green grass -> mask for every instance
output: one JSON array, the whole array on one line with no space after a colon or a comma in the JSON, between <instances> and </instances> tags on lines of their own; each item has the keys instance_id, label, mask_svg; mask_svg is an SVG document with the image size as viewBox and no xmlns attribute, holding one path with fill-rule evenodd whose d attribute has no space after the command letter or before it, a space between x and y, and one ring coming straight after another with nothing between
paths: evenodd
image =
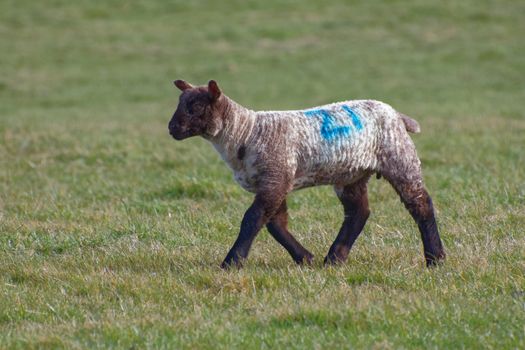
<instances>
[{"instance_id":1,"label":"green grass","mask_svg":"<svg viewBox=\"0 0 525 350\"><path fill-rule=\"evenodd\" d=\"M516 1L392 1L186 1L164 2L25 1L3 0L0 11L0 348L495 348L525 348L525 40L524 3ZM290 195L291 230L316 256L314 267L297 268L284 250L263 230L256 240L245 269L223 272L218 267L237 234L239 223L252 198L235 184L230 173L209 144L199 138L177 143L168 136L167 125L179 96L171 81L178 78L201 84L214 77L227 95L254 109L296 109L344 99L371 98L382 100L418 120L424 132L414 137L423 164L426 183L433 197L449 259L443 267L425 270L418 230L392 190L384 181L372 180L369 187L372 216L344 266L325 268L320 264L341 223L342 211L330 188L311 188Z\"/></svg>"}]
</instances>

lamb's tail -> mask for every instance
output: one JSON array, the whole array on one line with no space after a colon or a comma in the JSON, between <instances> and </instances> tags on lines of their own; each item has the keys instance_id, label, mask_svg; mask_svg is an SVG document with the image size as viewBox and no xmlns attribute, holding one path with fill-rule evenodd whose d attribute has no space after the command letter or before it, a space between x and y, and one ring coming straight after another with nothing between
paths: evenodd
<instances>
[{"instance_id":1,"label":"lamb's tail","mask_svg":"<svg viewBox=\"0 0 525 350\"><path fill-rule=\"evenodd\" d=\"M413 133L420 133L421 130L419 125L417 121L403 114L398 112L398 113L404 124L407 131Z\"/></svg>"}]
</instances>

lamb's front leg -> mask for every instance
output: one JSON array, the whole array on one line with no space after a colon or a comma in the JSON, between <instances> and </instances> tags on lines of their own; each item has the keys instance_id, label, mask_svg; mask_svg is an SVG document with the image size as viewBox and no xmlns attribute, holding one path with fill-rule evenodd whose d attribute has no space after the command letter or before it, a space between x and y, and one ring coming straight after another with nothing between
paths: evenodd
<instances>
[{"instance_id":1,"label":"lamb's front leg","mask_svg":"<svg viewBox=\"0 0 525 350\"><path fill-rule=\"evenodd\" d=\"M313 255L298 242L288 230L288 218L286 200L283 201L276 214L271 219L267 225L267 228L269 232L288 252L292 257L296 263L301 264L306 263L311 264L313 259Z\"/></svg>"},{"instance_id":2,"label":"lamb's front leg","mask_svg":"<svg viewBox=\"0 0 525 350\"><path fill-rule=\"evenodd\" d=\"M254 239L263 226L273 217L278 210L283 200L286 195L286 191L277 191L262 191L257 194L253 203L246 212L243 218L239 235L233 246L221 265L222 268L227 268L233 265L241 267L243 260L247 258L250 248Z\"/></svg>"}]
</instances>

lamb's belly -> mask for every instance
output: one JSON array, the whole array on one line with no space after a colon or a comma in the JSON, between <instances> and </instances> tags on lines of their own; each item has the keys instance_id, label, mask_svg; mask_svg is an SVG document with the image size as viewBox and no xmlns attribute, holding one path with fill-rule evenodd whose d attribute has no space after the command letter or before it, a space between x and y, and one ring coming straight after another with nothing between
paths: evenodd
<instances>
[{"instance_id":1,"label":"lamb's belly","mask_svg":"<svg viewBox=\"0 0 525 350\"><path fill-rule=\"evenodd\" d=\"M294 189L298 189L306 187L321 185L347 185L352 183L359 179L366 173L374 170L377 166L375 157L370 154L365 153L361 156L355 157L360 150L352 152L341 152L335 157L316 157L297 170L294 182Z\"/></svg>"},{"instance_id":2,"label":"lamb's belly","mask_svg":"<svg viewBox=\"0 0 525 350\"><path fill-rule=\"evenodd\" d=\"M328 171L311 172L300 175L294 179L294 184L293 189L295 190L303 188L308 187L323 185L334 185L338 184L341 185L350 184L361 177L364 171L352 171L349 169L342 171L334 171L326 170Z\"/></svg>"},{"instance_id":3,"label":"lamb's belly","mask_svg":"<svg viewBox=\"0 0 525 350\"><path fill-rule=\"evenodd\" d=\"M293 181L293 190L314 186L325 185L345 185L353 183L360 178L366 173L374 170L376 163L372 157L368 157L368 161L362 161L363 158L340 157L338 158L326 158L321 161L315 161L308 163L296 170L295 177ZM245 190L257 194L259 182L259 174L255 167L244 167L239 169L234 170L234 178L239 185Z\"/></svg>"}]
</instances>

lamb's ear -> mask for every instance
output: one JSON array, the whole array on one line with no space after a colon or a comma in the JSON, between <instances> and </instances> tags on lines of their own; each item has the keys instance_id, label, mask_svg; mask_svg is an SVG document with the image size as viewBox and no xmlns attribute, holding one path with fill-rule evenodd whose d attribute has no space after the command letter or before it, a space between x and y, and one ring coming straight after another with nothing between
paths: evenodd
<instances>
[{"instance_id":1,"label":"lamb's ear","mask_svg":"<svg viewBox=\"0 0 525 350\"><path fill-rule=\"evenodd\" d=\"M217 100L220 96L221 95L221 91L216 81L214 80L210 80L208 83L208 88L209 94L213 101Z\"/></svg>"},{"instance_id":2,"label":"lamb's ear","mask_svg":"<svg viewBox=\"0 0 525 350\"><path fill-rule=\"evenodd\" d=\"M193 86L187 82L183 80L175 80L174 83L174 85L182 91L193 88Z\"/></svg>"}]
</instances>

